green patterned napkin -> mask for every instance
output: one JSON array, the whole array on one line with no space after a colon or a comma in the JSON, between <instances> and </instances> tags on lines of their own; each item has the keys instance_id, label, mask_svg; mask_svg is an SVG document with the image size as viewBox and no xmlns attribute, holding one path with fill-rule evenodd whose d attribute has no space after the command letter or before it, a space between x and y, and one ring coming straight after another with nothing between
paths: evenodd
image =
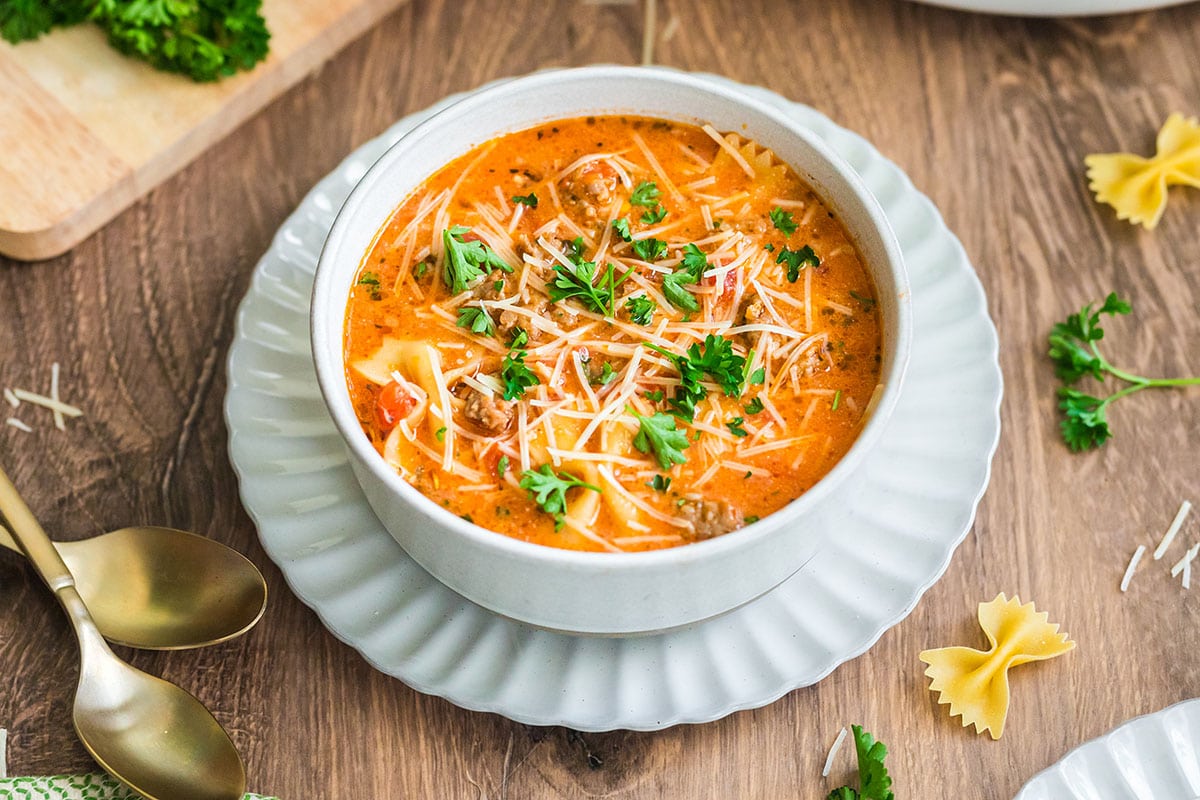
<instances>
[{"instance_id":1,"label":"green patterned napkin","mask_svg":"<svg viewBox=\"0 0 1200 800\"><path fill-rule=\"evenodd\" d=\"M81 776L30 777L0 778L0 800L141 800L141 796L133 792L106 774L93 774ZM246 794L245 800L278 800L274 798L265 798L256 794Z\"/></svg>"}]
</instances>

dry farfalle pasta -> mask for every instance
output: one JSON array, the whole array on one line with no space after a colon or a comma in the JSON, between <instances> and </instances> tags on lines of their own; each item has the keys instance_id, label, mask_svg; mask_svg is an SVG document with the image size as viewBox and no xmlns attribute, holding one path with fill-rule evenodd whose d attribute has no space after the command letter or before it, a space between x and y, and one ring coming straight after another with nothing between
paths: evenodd
<instances>
[{"instance_id":1,"label":"dry farfalle pasta","mask_svg":"<svg viewBox=\"0 0 1200 800\"><path fill-rule=\"evenodd\" d=\"M1048 623L1048 614L1036 612L1032 602L1022 606L1017 596L1010 600L1002 592L993 601L979 604L978 619L992 646L987 652L965 647L951 647L923 651L919 658L929 666L925 674L932 679L929 689L939 692L939 704L950 704L950 716L962 716L963 727L974 724L977 732L989 731L993 739L999 739L1002 734L1009 704L1008 669L1016 665L1056 657L1074 648L1075 643L1059 632L1059 625Z\"/></svg>"},{"instance_id":2,"label":"dry farfalle pasta","mask_svg":"<svg viewBox=\"0 0 1200 800\"><path fill-rule=\"evenodd\" d=\"M1180 114L1171 114L1158 134L1156 156L1149 158L1123 153L1089 155L1085 158L1090 187L1099 202L1107 203L1116 209L1119 218L1152 229L1156 227L1167 204L1167 187L1171 185L1187 185L1200 188L1200 125L1195 118L1186 118Z\"/></svg>"}]
</instances>

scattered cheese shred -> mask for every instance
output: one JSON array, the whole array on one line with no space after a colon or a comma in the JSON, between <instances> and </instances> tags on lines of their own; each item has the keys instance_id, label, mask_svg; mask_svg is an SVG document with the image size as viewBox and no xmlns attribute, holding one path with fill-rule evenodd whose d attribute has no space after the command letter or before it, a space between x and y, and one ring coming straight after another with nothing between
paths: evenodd
<instances>
[{"instance_id":1,"label":"scattered cheese shred","mask_svg":"<svg viewBox=\"0 0 1200 800\"><path fill-rule=\"evenodd\" d=\"M73 418L82 416L83 412L78 408L46 396L20 389L15 389L12 393L20 400L52 410L56 410L64 416Z\"/></svg>"},{"instance_id":2,"label":"scattered cheese shred","mask_svg":"<svg viewBox=\"0 0 1200 800\"><path fill-rule=\"evenodd\" d=\"M6 419L6 424L7 424L24 432L28 433L32 432L32 428L22 421L16 418L10 417Z\"/></svg>"},{"instance_id":3,"label":"scattered cheese shred","mask_svg":"<svg viewBox=\"0 0 1200 800\"><path fill-rule=\"evenodd\" d=\"M1136 569L1147 548L1145 545L1139 545L1130 560L1125 572L1121 581L1120 588L1121 592L1126 592Z\"/></svg>"},{"instance_id":4,"label":"scattered cheese shred","mask_svg":"<svg viewBox=\"0 0 1200 800\"><path fill-rule=\"evenodd\" d=\"M1182 526L1192 507L1191 501L1184 500L1181 504L1176 516L1157 547L1154 552L1153 556L1155 560L1160 560L1169 548Z\"/></svg>"},{"instance_id":5,"label":"scattered cheese shred","mask_svg":"<svg viewBox=\"0 0 1200 800\"><path fill-rule=\"evenodd\" d=\"M822 777L827 777L830 773L834 760L848 733L847 729L843 726L834 741L828 753L821 773Z\"/></svg>"},{"instance_id":6,"label":"scattered cheese shred","mask_svg":"<svg viewBox=\"0 0 1200 800\"><path fill-rule=\"evenodd\" d=\"M1010 600L1002 592L993 601L979 604L978 619L991 645L987 652L965 647L950 647L923 651L919 657L928 667L925 673L931 679L930 690L939 693L938 704L949 704L951 717L961 715L963 728L974 724L977 734L988 730L994 740L1002 735L1009 705L1008 671L1011 667L1033 661L1050 659L1072 650L1076 646L1065 633L1059 633L1059 625L1048 622L1048 614L1036 612L1033 602L1022 606L1017 596Z\"/></svg>"},{"instance_id":7,"label":"scattered cheese shred","mask_svg":"<svg viewBox=\"0 0 1200 800\"><path fill-rule=\"evenodd\" d=\"M1171 568L1171 577L1177 577L1182 572L1188 569L1191 563L1200 553L1200 542L1192 546L1177 563Z\"/></svg>"},{"instance_id":8,"label":"scattered cheese shred","mask_svg":"<svg viewBox=\"0 0 1200 800\"><path fill-rule=\"evenodd\" d=\"M20 401L13 393L11 389L5 388L3 392L5 400L14 408L19 407Z\"/></svg>"},{"instance_id":9,"label":"scattered cheese shred","mask_svg":"<svg viewBox=\"0 0 1200 800\"><path fill-rule=\"evenodd\" d=\"M1169 185L1184 185L1200 188L1200 121L1177 113L1169 116L1157 136L1155 156L1148 158L1126 153L1095 154L1085 157L1090 188L1099 202L1108 204L1116 210L1118 218L1151 230L1157 226L1167 205L1167 190Z\"/></svg>"}]
</instances>

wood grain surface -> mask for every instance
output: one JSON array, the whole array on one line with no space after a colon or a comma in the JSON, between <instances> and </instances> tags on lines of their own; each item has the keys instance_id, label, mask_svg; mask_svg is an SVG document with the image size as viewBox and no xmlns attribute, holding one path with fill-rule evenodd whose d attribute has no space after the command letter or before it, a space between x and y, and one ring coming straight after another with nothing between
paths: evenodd
<instances>
[{"instance_id":1,"label":"wood grain surface","mask_svg":"<svg viewBox=\"0 0 1200 800\"><path fill-rule=\"evenodd\" d=\"M13 45L0 40L0 108L4 108L0 142L0 253L27 260L44 259L62 254L209 147L397 7L403 0L265 0L262 11L271 32L270 54L258 68L217 82L199 83L157 70L112 48L98 25L82 24L53 31L35 41Z\"/></svg>"},{"instance_id":2,"label":"wood grain surface","mask_svg":"<svg viewBox=\"0 0 1200 800\"><path fill-rule=\"evenodd\" d=\"M561 728L535 728L456 708L377 673L290 594L239 504L221 412L234 309L275 229L312 185L354 147L407 113L495 77L551 66L641 60L641 7L560 0L415 0L63 258L36 266L0 261L0 384L45 390L52 360L63 364L63 396L87 411L62 434L37 409L19 408L33 434L0 425L0 459L50 531L72 539L133 523L158 523L202 532L248 553L266 572L274 595L263 623L244 638L204 651L158 654L125 651L134 663L195 691L228 727L246 759L252 789L284 798L818 798L850 777L849 749L827 781L819 775L827 748L842 725L860 721L889 744L898 797L1011 798L1027 779L1077 745L1127 719L1200 694L1200 586L1186 593L1159 562L1144 562L1127 595L1117 587L1136 543L1155 544L1184 497L1200 502L1200 390L1142 393L1112 411L1116 439L1099 452L1073 456L1057 439L1053 372L1043 352L1051 323L1113 288L1133 299L1136 314L1109 327L1111 355L1157 376L1200 373L1200 191L1178 189L1157 232L1134 229L1091 200L1081 166L1084 153L1120 149L1151 151L1156 129L1170 112L1200 113L1200 5L1096 20L1042 21L976 16L891 0L659 2L656 61L762 85L815 107L868 138L934 200L967 249L988 291L1006 382L1001 445L976 524L946 572L910 615L865 655L771 705L709 724L649 733L582 734ZM15 775L92 769L69 724L77 654L63 616L27 565L0 553L0 725L9 729L9 767ZM985 644L974 618L976 604L1001 591L1037 601L1079 644L1064 658L1015 670L1008 727L998 743L961 728L927 690L917 653L929 646ZM1200 538L1195 515L1181 534L1190 542Z\"/></svg>"}]
</instances>

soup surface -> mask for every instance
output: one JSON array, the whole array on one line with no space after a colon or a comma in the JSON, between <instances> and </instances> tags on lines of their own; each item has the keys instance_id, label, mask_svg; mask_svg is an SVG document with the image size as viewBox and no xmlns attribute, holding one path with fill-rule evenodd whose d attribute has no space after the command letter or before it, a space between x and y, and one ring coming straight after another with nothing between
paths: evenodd
<instances>
[{"instance_id":1,"label":"soup surface","mask_svg":"<svg viewBox=\"0 0 1200 800\"><path fill-rule=\"evenodd\" d=\"M479 526L523 540L578 550L637 551L685 544L733 531L783 507L814 485L854 443L879 383L882 333L875 288L843 226L793 170L750 141L700 126L633 117L591 117L551 122L487 142L437 171L398 208L363 261L348 300L345 337L348 389L364 430L388 463L428 498Z\"/></svg>"}]
</instances>

